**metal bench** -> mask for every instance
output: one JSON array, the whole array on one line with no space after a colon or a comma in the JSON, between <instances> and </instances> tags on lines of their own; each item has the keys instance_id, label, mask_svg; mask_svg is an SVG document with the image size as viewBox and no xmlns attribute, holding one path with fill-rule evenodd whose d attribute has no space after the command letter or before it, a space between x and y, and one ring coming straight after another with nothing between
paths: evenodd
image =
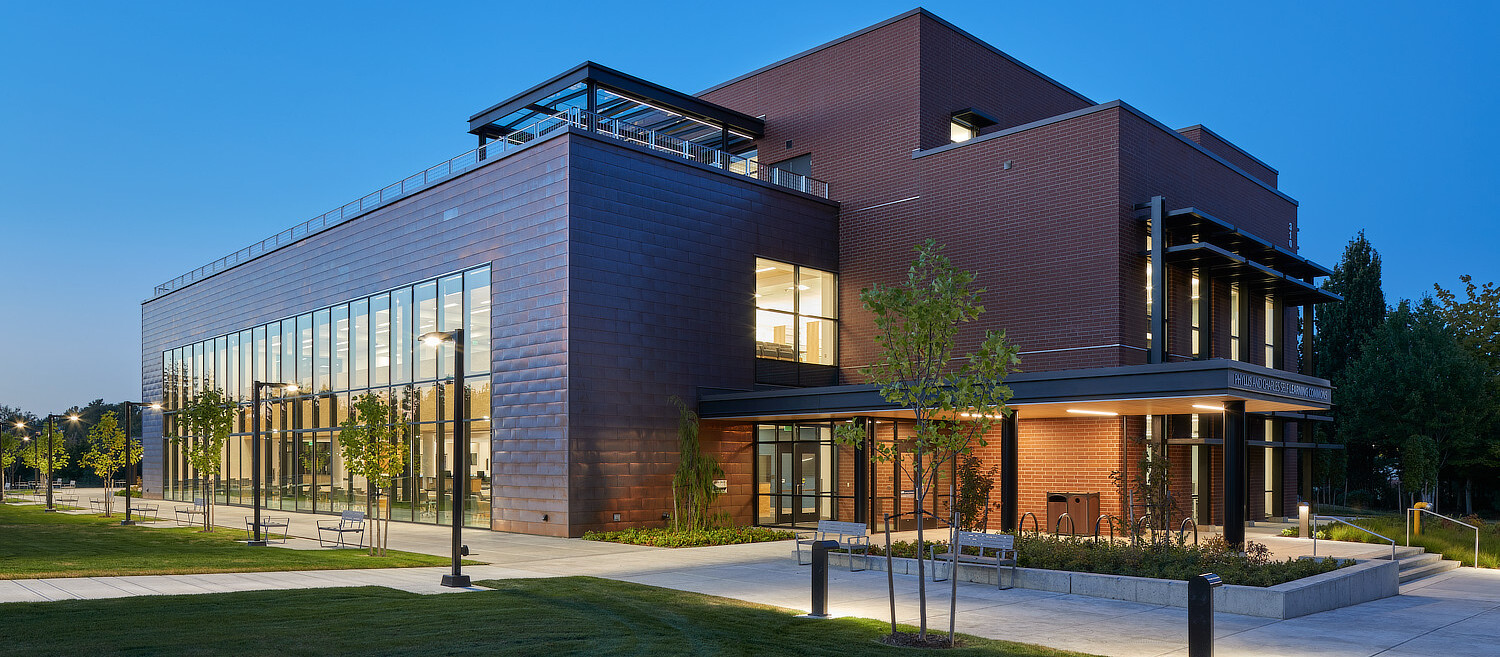
<instances>
[{"instance_id":1,"label":"metal bench","mask_svg":"<svg viewBox=\"0 0 1500 657\"><path fill-rule=\"evenodd\" d=\"M268 542L286 543L289 533L290 517L276 517L262 516L260 524L262 531L262 538ZM244 516L248 541L253 539L255 526L254 516ZM283 533L281 538L278 542L272 538L274 529L279 529Z\"/></svg>"},{"instance_id":2,"label":"metal bench","mask_svg":"<svg viewBox=\"0 0 1500 657\"><path fill-rule=\"evenodd\" d=\"M856 569L853 567L856 550L864 557L866 566L868 566L870 544L867 526L861 522L819 521L816 531L799 533L795 541L795 550L799 565L810 565L811 561L804 561L802 555L804 545L811 546L815 541L829 540L837 542L840 548L850 552L850 572L864 571L865 568Z\"/></svg>"},{"instance_id":3,"label":"metal bench","mask_svg":"<svg viewBox=\"0 0 1500 657\"><path fill-rule=\"evenodd\" d=\"M356 547L348 543L345 537L349 534L357 534L359 539L357 547L364 547L363 543L365 515L360 511L343 511L339 520L318 520L318 534L320 547ZM324 538L328 534L333 534L333 540Z\"/></svg>"},{"instance_id":4,"label":"metal bench","mask_svg":"<svg viewBox=\"0 0 1500 657\"><path fill-rule=\"evenodd\" d=\"M158 519L159 506L154 504L137 504L132 504L131 511L134 516L143 520L149 515L152 522L157 521Z\"/></svg>"},{"instance_id":5,"label":"metal bench","mask_svg":"<svg viewBox=\"0 0 1500 657\"><path fill-rule=\"evenodd\" d=\"M175 510L178 526L189 526L202 523L207 511L204 498L194 498L192 507L180 507Z\"/></svg>"},{"instance_id":6,"label":"metal bench","mask_svg":"<svg viewBox=\"0 0 1500 657\"><path fill-rule=\"evenodd\" d=\"M945 546L943 552L938 552L938 546L934 545L929 549L934 564L932 571L933 582L946 581L946 577L938 579L938 565L951 560L956 556L957 562L984 566L994 566L996 570L997 587L1000 583L999 568L1004 565L1010 566L1014 582L1014 569L1017 565L1017 552L1014 546L1014 536L1009 534L993 534L978 532L958 531L956 543L957 548L956 555L952 547ZM978 555L964 554L963 549L968 547L977 548ZM986 551L993 551L993 556L986 556ZM1002 591L1012 586L999 586ZM940 556L947 558L941 560Z\"/></svg>"}]
</instances>

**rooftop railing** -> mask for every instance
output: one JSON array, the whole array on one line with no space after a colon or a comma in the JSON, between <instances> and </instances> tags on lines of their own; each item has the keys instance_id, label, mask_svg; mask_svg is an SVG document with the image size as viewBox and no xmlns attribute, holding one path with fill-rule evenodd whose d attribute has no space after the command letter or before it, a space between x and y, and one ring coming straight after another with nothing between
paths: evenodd
<instances>
[{"instance_id":1,"label":"rooftop railing","mask_svg":"<svg viewBox=\"0 0 1500 657\"><path fill-rule=\"evenodd\" d=\"M407 177L360 198L157 286L153 298L177 290L314 234L339 225L356 217L445 181L512 152L537 139L571 127L585 130L741 175L824 198L828 198L828 184L810 177L759 164L758 160L731 154L650 130L637 125L573 108L546 117L496 140Z\"/></svg>"}]
</instances>

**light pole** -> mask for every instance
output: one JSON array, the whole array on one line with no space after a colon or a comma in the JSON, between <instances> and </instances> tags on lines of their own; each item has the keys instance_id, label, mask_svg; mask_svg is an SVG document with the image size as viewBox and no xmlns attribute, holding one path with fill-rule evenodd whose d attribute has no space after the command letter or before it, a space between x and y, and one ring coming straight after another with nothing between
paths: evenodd
<instances>
[{"instance_id":1,"label":"light pole","mask_svg":"<svg viewBox=\"0 0 1500 657\"><path fill-rule=\"evenodd\" d=\"M56 414L50 414L42 421L48 425L47 438L47 446L48 450L47 459L46 504L45 512L51 513L57 511L53 504L53 480L54 472L53 463L54 445L53 441L57 425L54 419L66 419L76 423L80 418L76 415L65 416Z\"/></svg>"},{"instance_id":2,"label":"light pole","mask_svg":"<svg viewBox=\"0 0 1500 657\"><path fill-rule=\"evenodd\" d=\"M253 539L246 544L253 546L266 546L267 542L262 535L261 504L261 466L260 462L261 448L261 389L266 388L278 388L287 392L297 392L298 386L294 384L271 382L253 381L251 398L252 448L251 464L253 497Z\"/></svg>"},{"instance_id":3,"label":"light pole","mask_svg":"<svg viewBox=\"0 0 1500 657\"><path fill-rule=\"evenodd\" d=\"M449 507L452 518L452 573L443 576L441 585L451 587L469 587L471 578L461 573L462 556L468 551L461 543L464 508L467 495L467 438L464 420L466 412L464 374L465 370L463 329L456 329L446 332L432 332L422 335L424 344L435 347L445 342L453 342L455 355L454 370L455 391L454 407L453 504Z\"/></svg>"},{"instance_id":4,"label":"light pole","mask_svg":"<svg viewBox=\"0 0 1500 657\"><path fill-rule=\"evenodd\" d=\"M153 403L125 401L123 408L123 426L125 437L125 488L124 519L119 523L123 526L135 525L131 515L131 423L133 416L132 410L137 407L147 407L159 411L162 407L160 403ZM143 429L142 444L144 437Z\"/></svg>"}]
</instances>

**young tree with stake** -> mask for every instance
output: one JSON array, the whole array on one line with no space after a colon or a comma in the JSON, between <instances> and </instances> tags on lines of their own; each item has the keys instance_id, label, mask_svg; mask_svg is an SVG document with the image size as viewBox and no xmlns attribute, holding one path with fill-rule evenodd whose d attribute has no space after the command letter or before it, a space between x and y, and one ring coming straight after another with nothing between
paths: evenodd
<instances>
[{"instance_id":1,"label":"young tree with stake","mask_svg":"<svg viewBox=\"0 0 1500 657\"><path fill-rule=\"evenodd\" d=\"M140 444L133 444L127 439L125 431L120 428L113 414L105 414L88 434L89 450L82 457L81 464L92 469L103 481L106 492L104 499L104 517L110 517L112 512L112 500L114 495L113 476L128 463L127 456L132 460L138 460L143 452Z\"/></svg>"},{"instance_id":2,"label":"young tree with stake","mask_svg":"<svg viewBox=\"0 0 1500 657\"><path fill-rule=\"evenodd\" d=\"M185 405L178 417L190 435L178 439L182 445L188 461L198 472L205 495L204 532L212 532L216 480L221 471L224 449L231 431L236 410L232 402L223 391L206 383L198 392L196 396Z\"/></svg>"},{"instance_id":3,"label":"young tree with stake","mask_svg":"<svg viewBox=\"0 0 1500 657\"><path fill-rule=\"evenodd\" d=\"M384 528L381 524L380 509L375 500L381 490L389 488L395 478L405 472L405 446L395 440L391 408L384 399L374 394L363 394L351 404L349 416L341 423L338 443L345 466L349 472L366 480L366 517L371 519L375 531L369 546L370 556L386 556L386 541L389 525L389 513L384 514Z\"/></svg>"},{"instance_id":4,"label":"young tree with stake","mask_svg":"<svg viewBox=\"0 0 1500 657\"><path fill-rule=\"evenodd\" d=\"M974 320L986 310L979 302L985 289L974 287L975 273L956 270L935 241L929 240L915 247L916 256L903 283L890 286L874 285L861 291L863 307L875 315L876 341L881 350L874 363L860 370L869 382L878 385L882 399L914 413L913 430L897 444L875 443L871 452L876 461L899 459L902 445L913 452L912 482L916 509L917 544L922 546L925 503L936 482L941 464L987 444L984 437L1010 410L1006 405L1012 393L1003 380L1020 366L1017 348L1008 342L1003 331L987 331L975 351L966 356L955 356L959 325ZM918 558L919 640L926 641L927 619L924 561ZM837 428L839 442L861 446L867 438L863 427L852 423Z\"/></svg>"}]
</instances>

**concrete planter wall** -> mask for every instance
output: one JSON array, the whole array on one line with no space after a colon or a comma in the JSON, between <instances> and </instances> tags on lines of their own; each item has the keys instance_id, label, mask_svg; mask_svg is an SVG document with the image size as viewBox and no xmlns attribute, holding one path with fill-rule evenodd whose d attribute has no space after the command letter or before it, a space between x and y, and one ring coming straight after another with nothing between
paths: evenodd
<instances>
[{"instance_id":1,"label":"concrete planter wall","mask_svg":"<svg viewBox=\"0 0 1500 657\"><path fill-rule=\"evenodd\" d=\"M1398 595L1399 564L1391 561L1364 561L1352 566L1270 587L1226 585L1215 590L1215 611L1270 618L1287 619ZM1001 568L998 574L1002 582L1023 588L1186 608L1187 581L1026 568L1015 568L1013 582L1011 568ZM965 564L959 564L959 581L999 586L996 568ZM893 563L895 574L917 575L916 559L894 558ZM831 566L847 568L851 554L829 554ZM869 570L886 571L886 558L870 557ZM950 566L940 561L939 574L945 574ZM932 562L927 562L926 571L931 578ZM865 560L855 556L856 565Z\"/></svg>"}]
</instances>

